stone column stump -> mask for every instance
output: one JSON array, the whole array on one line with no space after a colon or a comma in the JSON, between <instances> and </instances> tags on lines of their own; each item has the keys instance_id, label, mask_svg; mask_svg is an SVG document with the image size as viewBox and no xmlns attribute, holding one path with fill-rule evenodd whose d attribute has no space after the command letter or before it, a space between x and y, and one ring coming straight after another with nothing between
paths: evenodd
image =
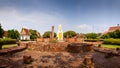
<instances>
[{"instance_id":1,"label":"stone column stump","mask_svg":"<svg viewBox=\"0 0 120 68\"><path fill-rule=\"evenodd\" d=\"M85 59L83 63L85 68L96 68L94 66L93 59L91 55L87 55L86 57L85 55Z\"/></svg>"},{"instance_id":2,"label":"stone column stump","mask_svg":"<svg viewBox=\"0 0 120 68\"><path fill-rule=\"evenodd\" d=\"M25 64L29 64L33 61L32 60L31 56L26 55L24 56L23 57L23 61Z\"/></svg>"}]
</instances>

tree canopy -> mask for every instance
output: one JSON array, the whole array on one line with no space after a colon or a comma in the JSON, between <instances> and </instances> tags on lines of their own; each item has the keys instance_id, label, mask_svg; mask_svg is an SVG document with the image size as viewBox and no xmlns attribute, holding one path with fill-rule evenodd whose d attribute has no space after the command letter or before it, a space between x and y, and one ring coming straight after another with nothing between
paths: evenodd
<instances>
[{"instance_id":1,"label":"tree canopy","mask_svg":"<svg viewBox=\"0 0 120 68\"><path fill-rule=\"evenodd\" d=\"M87 33L86 35L87 39L96 39L98 36L98 34L94 33Z\"/></svg>"},{"instance_id":2,"label":"tree canopy","mask_svg":"<svg viewBox=\"0 0 120 68\"><path fill-rule=\"evenodd\" d=\"M0 38L2 38L4 31L0 23Z\"/></svg>"},{"instance_id":3,"label":"tree canopy","mask_svg":"<svg viewBox=\"0 0 120 68\"><path fill-rule=\"evenodd\" d=\"M50 38L50 35L53 33L50 31L46 31L45 33L44 31L43 38ZM55 38L57 34L54 32L54 36Z\"/></svg>"},{"instance_id":4,"label":"tree canopy","mask_svg":"<svg viewBox=\"0 0 120 68\"><path fill-rule=\"evenodd\" d=\"M110 32L101 36L101 38L105 39L108 38L120 38L120 30L117 30L113 32Z\"/></svg>"},{"instance_id":5,"label":"tree canopy","mask_svg":"<svg viewBox=\"0 0 120 68\"><path fill-rule=\"evenodd\" d=\"M8 31L8 37L14 39L20 38L19 37L20 35L18 31L13 29L9 30Z\"/></svg>"},{"instance_id":6,"label":"tree canopy","mask_svg":"<svg viewBox=\"0 0 120 68\"><path fill-rule=\"evenodd\" d=\"M29 30L31 35L30 34L30 39L34 39L38 38L37 31L38 30L33 30L31 29Z\"/></svg>"},{"instance_id":7,"label":"tree canopy","mask_svg":"<svg viewBox=\"0 0 120 68\"><path fill-rule=\"evenodd\" d=\"M71 38L77 35L78 34L74 31L70 30L71 31L67 31L63 33L63 35L66 39L68 35L69 38Z\"/></svg>"}]
</instances>

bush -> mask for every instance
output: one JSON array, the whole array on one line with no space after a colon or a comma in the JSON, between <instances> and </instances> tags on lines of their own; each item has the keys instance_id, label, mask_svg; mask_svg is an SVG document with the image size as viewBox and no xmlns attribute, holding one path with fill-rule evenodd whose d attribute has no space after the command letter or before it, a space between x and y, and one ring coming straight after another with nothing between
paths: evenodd
<instances>
[{"instance_id":1,"label":"bush","mask_svg":"<svg viewBox=\"0 0 120 68\"><path fill-rule=\"evenodd\" d=\"M18 41L15 39L5 38L7 39L0 39L0 44L4 45L5 44L14 44Z\"/></svg>"},{"instance_id":2,"label":"bush","mask_svg":"<svg viewBox=\"0 0 120 68\"><path fill-rule=\"evenodd\" d=\"M111 44L116 45L120 45L120 39L105 39L103 42L103 44Z\"/></svg>"}]
</instances>

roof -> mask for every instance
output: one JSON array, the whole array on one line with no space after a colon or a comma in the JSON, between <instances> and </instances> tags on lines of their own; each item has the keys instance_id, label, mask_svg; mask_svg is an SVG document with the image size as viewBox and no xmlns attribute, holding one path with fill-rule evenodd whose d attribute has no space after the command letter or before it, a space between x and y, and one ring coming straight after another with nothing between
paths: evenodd
<instances>
[{"instance_id":1,"label":"roof","mask_svg":"<svg viewBox=\"0 0 120 68\"><path fill-rule=\"evenodd\" d=\"M30 35L29 29L26 28L22 28L21 33L19 34L24 35Z\"/></svg>"},{"instance_id":2,"label":"roof","mask_svg":"<svg viewBox=\"0 0 120 68\"><path fill-rule=\"evenodd\" d=\"M120 26L113 26L115 27L110 27L108 31L108 32L112 32L118 29L120 30Z\"/></svg>"},{"instance_id":3,"label":"roof","mask_svg":"<svg viewBox=\"0 0 120 68\"><path fill-rule=\"evenodd\" d=\"M104 33L103 31L103 34L107 34L108 32L109 31L105 31Z\"/></svg>"},{"instance_id":4,"label":"roof","mask_svg":"<svg viewBox=\"0 0 120 68\"><path fill-rule=\"evenodd\" d=\"M117 30L120 30L120 26L118 25L116 26L109 27L108 31L103 32L103 34L107 34L109 32L113 32Z\"/></svg>"}]
</instances>

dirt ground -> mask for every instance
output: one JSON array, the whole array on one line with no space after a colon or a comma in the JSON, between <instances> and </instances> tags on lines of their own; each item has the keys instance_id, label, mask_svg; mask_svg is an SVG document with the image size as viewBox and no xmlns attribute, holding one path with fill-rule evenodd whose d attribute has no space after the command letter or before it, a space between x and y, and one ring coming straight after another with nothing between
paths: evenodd
<instances>
[{"instance_id":1,"label":"dirt ground","mask_svg":"<svg viewBox=\"0 0 120 68\"><path fill-rule=\"evenodd\" d=\"M92 55L93 57L93 61L95 64L95 68L120 68L120 57L116 57L116 56L110 58L106 58L104 57L105 55L101 53L95 52L95 51L83 53L82 54L76 53L60 52L46 52L34 51L26 50L24 51L15 53L15 54L3 56L0 56L0 67L13 68L82 68L81 66L83 62L85 55ZM33 62L30 64L24 64L23 61L23 56L25 55L29 55L33 58Z\"/></svg>"}]
</instances>

